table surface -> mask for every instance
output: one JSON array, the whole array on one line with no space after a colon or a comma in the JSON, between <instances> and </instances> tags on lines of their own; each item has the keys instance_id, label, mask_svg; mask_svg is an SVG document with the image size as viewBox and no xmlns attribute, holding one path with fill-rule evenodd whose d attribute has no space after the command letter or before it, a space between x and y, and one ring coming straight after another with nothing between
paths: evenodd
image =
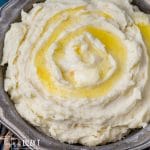
<instances>
[{"instance_id":1,"label":"table surface","mask_svg":"<svg viewBox=\"0 0 150 150\"><path fill-rule=\"evenodd\" d=\"M1 6L7 2L9 0L0 0L0 6Z\"/></svg>"}]
</instances>

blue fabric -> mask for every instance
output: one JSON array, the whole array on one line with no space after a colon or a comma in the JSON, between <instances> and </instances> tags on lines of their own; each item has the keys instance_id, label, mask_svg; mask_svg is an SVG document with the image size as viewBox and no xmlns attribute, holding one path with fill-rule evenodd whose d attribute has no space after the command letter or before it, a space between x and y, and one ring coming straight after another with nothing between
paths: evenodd
<instances>
[{"instance_id":1,"label":"blue fabric","mask_svg":"<svg viewBox=\"0 0 150 150\"><path fill-rule=\"evenodd\" d=\"M9 0L0 0L0 7L8 1Z\"/></svg>"}]
</instances>

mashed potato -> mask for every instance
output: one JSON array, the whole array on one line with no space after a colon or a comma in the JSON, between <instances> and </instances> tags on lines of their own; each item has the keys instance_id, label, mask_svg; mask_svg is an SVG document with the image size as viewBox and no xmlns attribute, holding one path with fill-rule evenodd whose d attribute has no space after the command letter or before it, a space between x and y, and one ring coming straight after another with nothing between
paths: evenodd
<instances>
[{"instance_id":1,"label":"mashed potato","mask_svg":"<svg viewBox=\"0 0 150 150\"><path fill-rule=\"evenodd\" d=\"M22 11L21 16L22 21L18 23L13 23L5 38L2 64L8 64L6 74L4 87L6 92L8 92L16 107L21 116L35 126L40 128L48 135L63 142L74 143L80 143L84 145L93 146L115 141L121 139L131 129L145 127L150 120L150 69L149 65L150 35L150 25L149 16L141 12L136 8L131 5L129 0L48 0L43 3L34 4L33 9L28 13Z\"/></svg>"}]
</instances>

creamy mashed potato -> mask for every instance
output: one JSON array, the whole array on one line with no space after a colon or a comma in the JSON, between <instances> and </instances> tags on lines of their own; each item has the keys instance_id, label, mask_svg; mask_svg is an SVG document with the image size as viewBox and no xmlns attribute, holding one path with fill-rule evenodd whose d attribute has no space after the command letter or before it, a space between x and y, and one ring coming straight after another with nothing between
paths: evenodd
<instances>
[{"instance_id":1,"label":"creamy mashed potato","mask_svg":"<svg viewBox=\"0 0 150 150\"><path fill-rule=\"evenodd\" d=\"M150 69L149 65L150 35L150 23L149 16L141 12L136 8L131 5L129 0L48 0L43 3L34 4L33 9L28 13L22 11L21 16L22 21L18 23L13 23L5 38L2 64L8 64L4 86L14 103L16 108L20 115L36 127L40 127L45 133L63 142L74 143L80 143L84 145L93 146L115 141L121 139L131 129L145 127L150 120Z\"/></svg>"}]
</instances>

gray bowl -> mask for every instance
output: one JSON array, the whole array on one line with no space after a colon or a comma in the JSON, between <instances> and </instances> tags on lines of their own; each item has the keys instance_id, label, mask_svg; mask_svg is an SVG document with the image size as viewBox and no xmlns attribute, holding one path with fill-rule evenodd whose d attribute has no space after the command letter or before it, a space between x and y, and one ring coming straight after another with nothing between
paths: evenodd
<instances>
[{"instance_id":1,"label":"gray bowl","mask_svg":"<svg viewBox=\"0 0 150 150\"><path fill-rule=\"evenodd\" d=\"M150 125L143 129L136 130L123 139L117 142L108 144L107 145L92 147L88 147L80 145L72 145L64 143L60 143L60 142L52 138L47 136L36 129L28 123L23 119L20 116L16 111L16 110L12 102L7 94L4 90L3 85L4 85L3 81L6 68L7 67L0 67L0 122L6 126L20 138L20 139L25 140L40 140L40 145L35 145L31 148L35 149L35 148L39 149L54 150L125 150L129 149L136 150L142 149L150 147ZM9 29L11 23L14 22L19 21L21 8L27 11L32 8L32 4L36 2L40 2L42 0L10 0L7 4L0 9L0 59L1 61L2 55L3 43L6 31ZM135 0L134 3L139 5L144 12L150 12L150 6L147 5L149 4L145 4L143 0Z\"/></svg>"}]
</instances>

